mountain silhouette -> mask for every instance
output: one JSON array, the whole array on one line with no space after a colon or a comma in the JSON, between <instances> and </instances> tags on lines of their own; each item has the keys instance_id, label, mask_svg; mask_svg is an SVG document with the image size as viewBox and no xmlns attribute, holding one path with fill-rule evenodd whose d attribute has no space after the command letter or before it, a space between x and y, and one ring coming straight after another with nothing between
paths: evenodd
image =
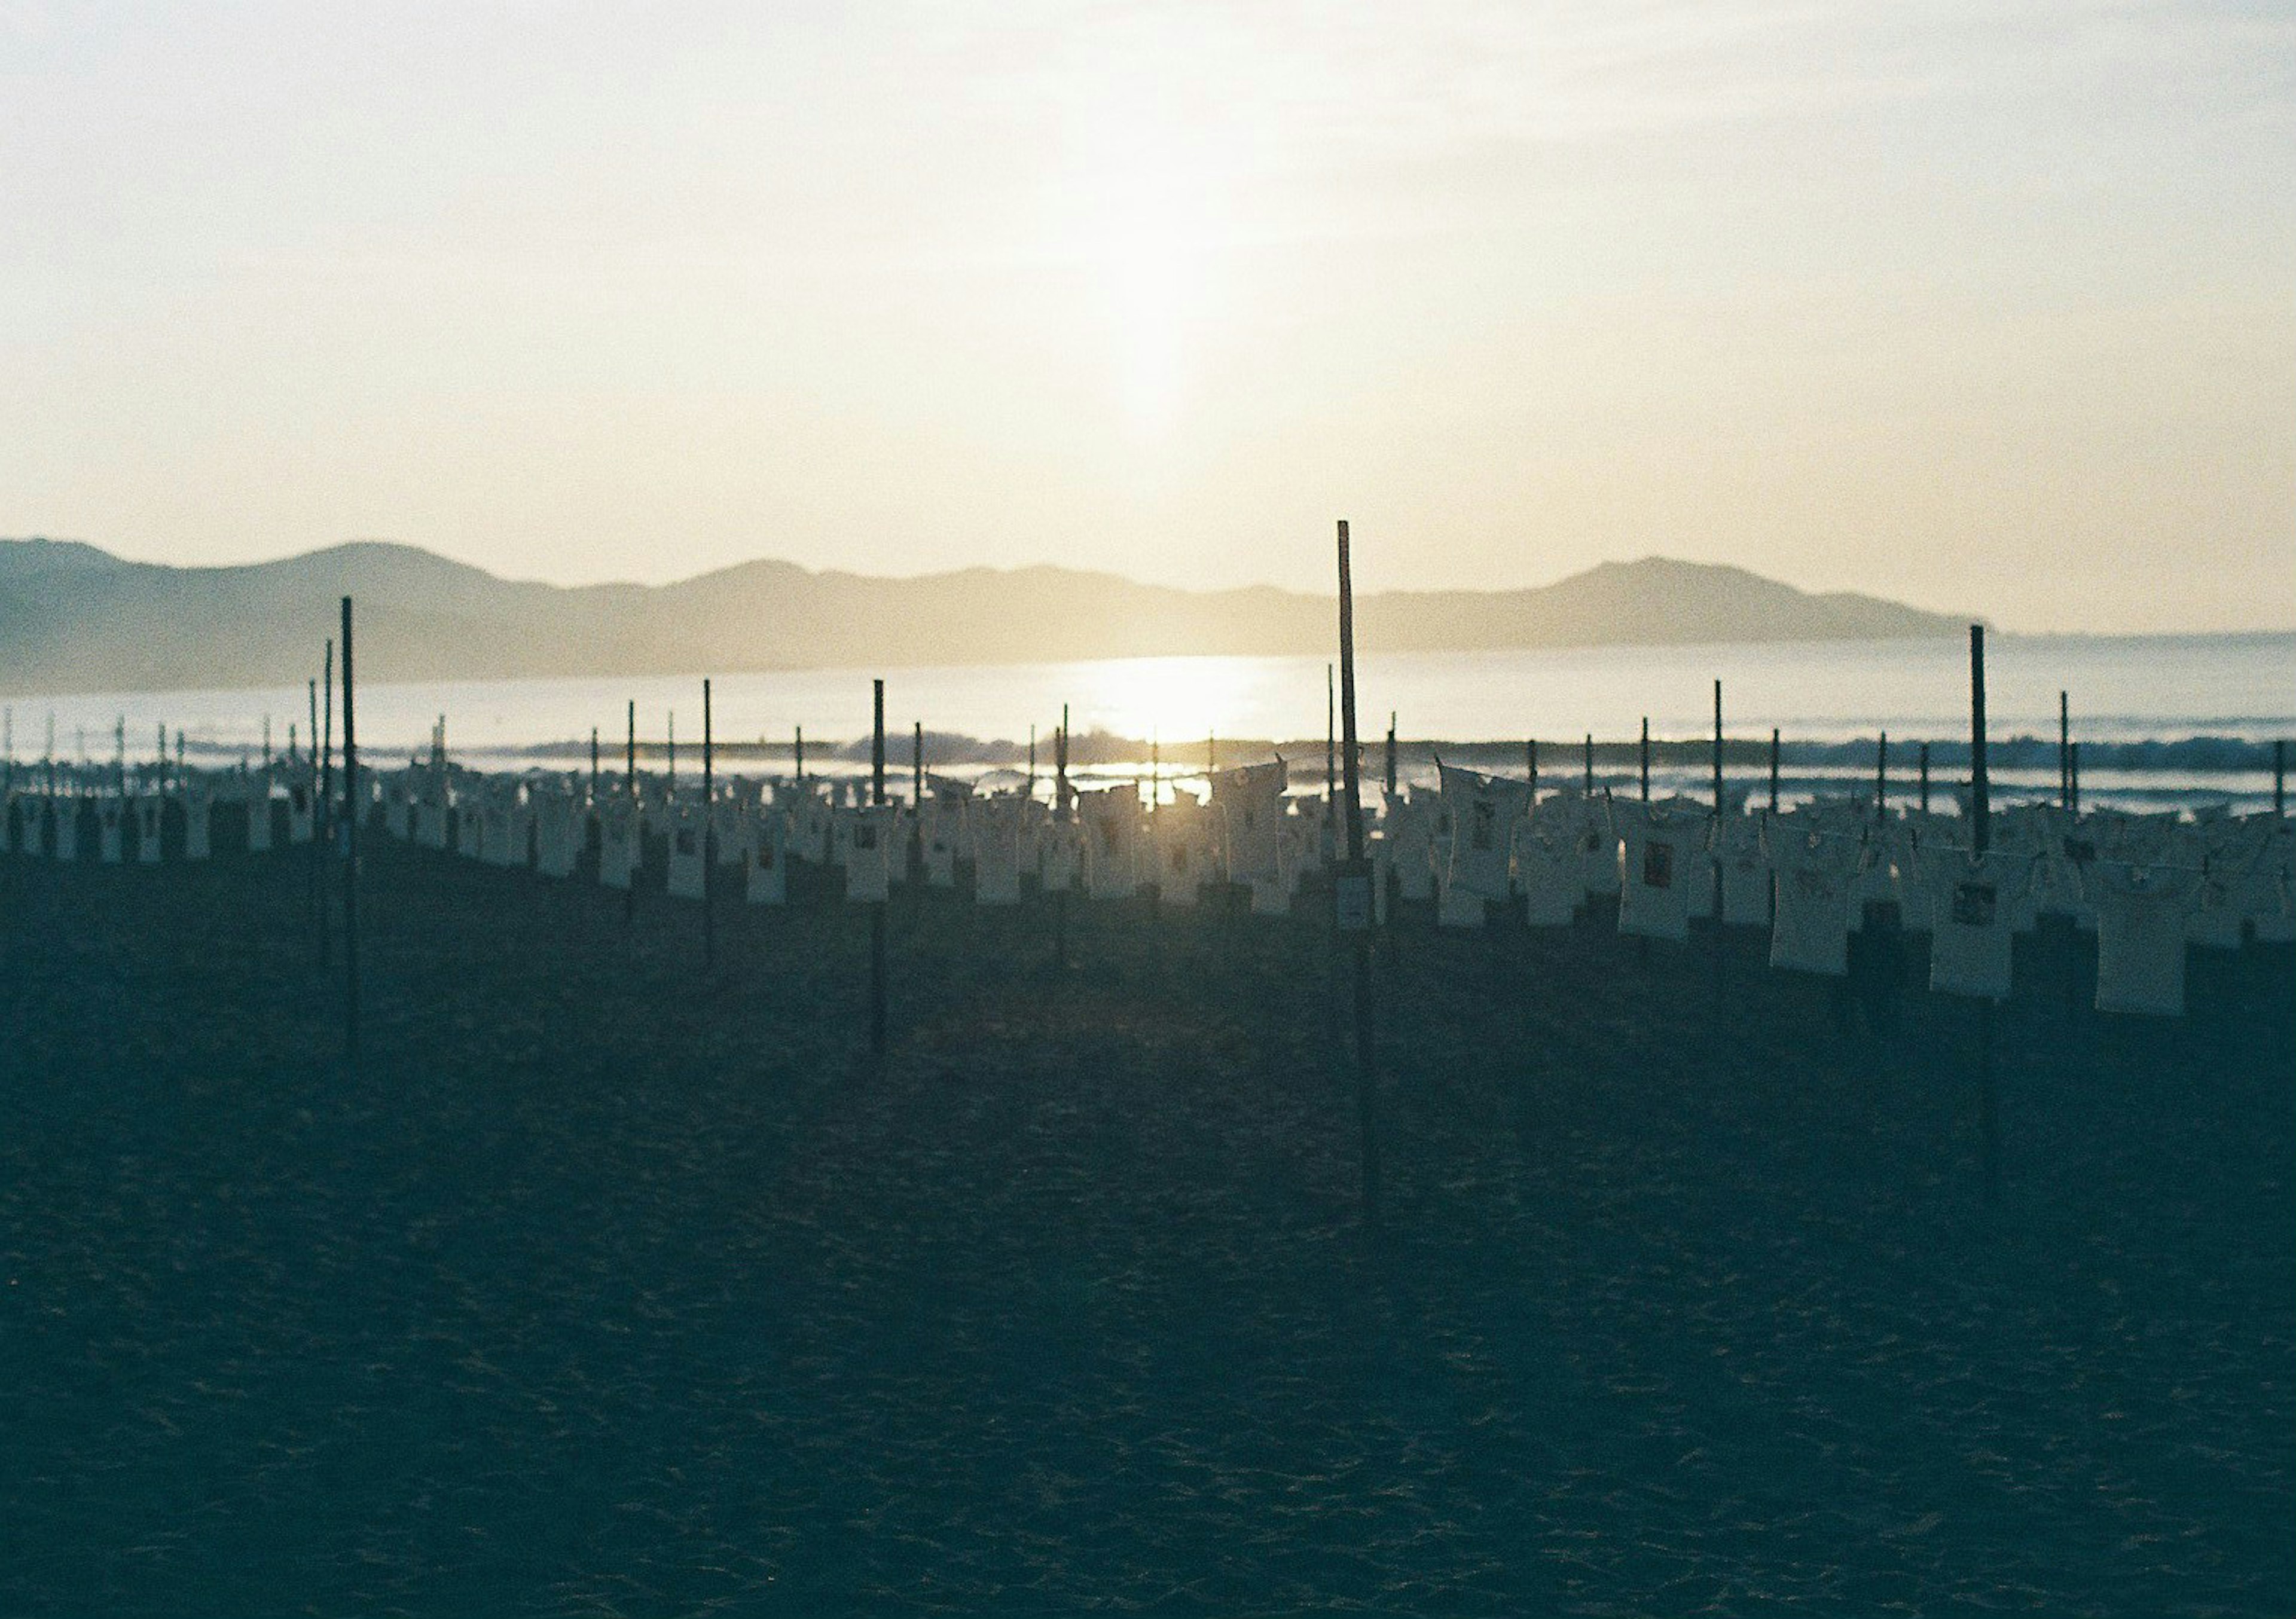
<instances>
[{"instance_id":1,"label":"mountain silhouette","mask_svg":"<svg viewBox=\"0 0 2296 1619\"><path fill-rule=\"evenodd\" d=\"M1151 655L1330 654L1336 634L1332 599L1264 587L1189 593L1111 575L1046 566L883 578L759 560L660 586L617 584L570 587L508 580L410 545L361 541L265 563L216 568L134 563L77 541L0 540L0 687L12 694L299 683L312 669L346 593L358 604L358 672L368 680L433 680L1029 662ZM1390 592L1357 600L1358 643L1366 651L1448 651L1595 645L1937 637L1964 634L1970 620L1854 593L1813 594L1736 568L1655 558L1604 564L1545 587L1504 591Z\"/></svg>"}]
</instances>

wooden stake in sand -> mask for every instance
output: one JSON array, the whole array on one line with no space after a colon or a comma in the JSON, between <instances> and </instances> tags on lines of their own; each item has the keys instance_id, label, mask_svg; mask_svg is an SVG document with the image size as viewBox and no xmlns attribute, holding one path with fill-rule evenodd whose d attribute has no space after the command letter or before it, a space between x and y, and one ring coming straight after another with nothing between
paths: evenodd
<instances>
[{"instance_id":1,"label":"wooden stake in sand","mask_svg":"<svg viewBox=\"0 0 2296 1619\"><path fill-rule=\"evenodd\" d=\"M315 841L332 849L334 840L334 823L332 765L335 668L333 639L325 641L323 662L322 724L317 803L318 822ZM331 964L332 948L330 904L323 883L320 894L318 942L320 968L324 970ZM161 737L161 763L163 773L167 763L164 729ZM177 735L179 767L183 738L179 726Z\"/></svg>"},{"instance_id":2,"label":"wooden stake in sand","mask_svg":"<svg viewBox=\"0 0 2296 1619\"><path fill-rule=\"evenodd\" d=\"M636 739L635 699L627 702L626 719L626 808L628 818L628 835L634 843L628 857L631 863L627 880L624 886L626 927L634 921L636 868L641 863L643 852L642 825L638 810L638 788L636 764Z\"/></svg>"},{"instance_id":3,"label":"wooden stake in sand","mask_svg":"<svg viewBox=\"0 0 2296 1619\"><path fill-rule=\"evenodd\" d=\"M347 1064L357 1065L359 1047L360 984L357 917L357 855L360 827L358 769L355 727L355 690L352 597L345 594L340 601L340 634L342 658L344 810L339 851L342 870L345 956L345 1050Z\"/></svg>"},{"instance_id":4,"label":"wooden stake in sand","mask_svg":"<svg viewBox=\"0 0 2296 1619\"><path fill-rule=\"evenodd\" d=\"M1711 765L1713 814L1715 821L1714 858L1712 871L1713 912L1716 941L1716 969L1718 986L1722 966L1721 944L1723 935L1723 879L1720 861L1723 819L1725 813L1723 709L1723 691L1721 680L1713 682L1713 731Z\"/></svg>"},{"instance_id":5,"label":"wooden stake in sand","mask_svg":"<svg viewBox=\"0 0 2296 1619\"><path fill-rule=\"evenodd\" d=\"M1070 794L1068 773L1069 750L1069 706L1063 703L1061 725L1055 734L1055 826L1065 826L1070 817ZM1067 917L1068 885L1065 880L1054 893L1054 959L1055 967L1065 967L1067 961Z\"/></svg>"},{"instance_id":6,"label":"wooden stake in sand","mask_svg":"<svg viewBox=\"0 0 2296 1619\"><path fill-rule=\"evenodd\" d=\"M2061 690L2059 720L2060 808L2071 808L2072 796L2068 691Z\"/></svg>"},{"instance_id":7,"label":"wooden stake in sand","mask_svg":"<svg viewBox=\"0 0 2296 1619\"><path fill-rule=\"evenodd\" d=\"M881 898L871 904L871 938L872 981L869 1016L870 1056L873 1068L882 1071L887 1046L887 983L886 902ZM881 677L873 681L873 711L872 805L882 806L885 801L884 682ZM890 851L880 850L880 858L890 859Z\"/></svg>"},{"instance_id":8,"label":"wooden stake in sand","mask_svg":"<svg viewBox=\"0 0 2296 1619\"><path fill-rule=\"evenodd\" d=\"M714 969L714 911L711 900L711 881L716 867L714 825L714 750L711 679L703 678L703 722L701 819L703 955L705 973Z\"/></svg>"},{"instance_id":9,"label":"wooden stake in sand","mask_svg":"<svg viewBox=\"0 0 2296 1619\"><path fill-rule=\"evenodd\" d=\"M1372 904L1369 866L1365 857L1357 760L1351 581L1349 525L1343 519L1338 525L1339 601L1344 769L1346 861L1334 888L1336 927L1349 937L1353 959L1353 1018L1357 1068L1362 1199L1367 1219L1376 1219L1379 1201L1379 1168L1370 942Z\"/></svg>"},{"instance_id":10,"label":"wooden stake in sand","mask_svg":"<svg viewBox=\"0 0 2296 1619\"><path fill-rule=\"evenodd\" d=\"M1972 760L1971 789L1972 851L1980 861L1989 848L1990 814L1983 625L1971 626ZM1978 1057L1983 1192L1988 1207L1997 1200L1998 1182L1997 1102L1993 1068L1995 1002L1986 996L1979 1002Z\"/></svg>"}]
</instances>

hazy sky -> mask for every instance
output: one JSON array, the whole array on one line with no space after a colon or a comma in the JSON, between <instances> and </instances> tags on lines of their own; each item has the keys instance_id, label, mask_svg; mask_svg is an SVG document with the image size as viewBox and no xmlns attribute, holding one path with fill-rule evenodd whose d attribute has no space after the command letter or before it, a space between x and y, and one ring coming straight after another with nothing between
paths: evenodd
<instances>
[{"instance_id":1,"label":"hazy sky","mask_svg":"<svg viewBox=\"0 0 2296 1619\"><path fill-rule=\"evenodd\" d=\"M761 554L882 573L1059 560L1178 584L1328 587L1330 519L1354 519L1365 587L1521 585L1649 552L1740 563L1811 588L1860 588L2038 630L2296 626L2296 12L2286 6L2124 4L916 4L85 5L0 0L0 533L63 535L174 563L249 560L359 537L395 537L523 577L669 579Z\"/></svg>"}]
</instances>

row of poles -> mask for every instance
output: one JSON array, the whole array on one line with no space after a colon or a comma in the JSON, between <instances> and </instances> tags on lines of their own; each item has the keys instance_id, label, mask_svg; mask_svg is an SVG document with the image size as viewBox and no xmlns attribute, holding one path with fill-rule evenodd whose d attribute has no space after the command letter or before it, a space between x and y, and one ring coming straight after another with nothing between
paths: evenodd
<instances>
[{"instance_id":1,"label":"row of poles","mask_svg":"<svg viewBox=\"0 0 2296 1619\"><path fill-rule=\"evenodd\" d=\"M1381 1165L1371 924L1374 912L1362 801L1349 528L1344 519L1337 524L1338 633L1336 772L1327 747L1326 787L1339 786L1346 849L1333 888L1334 931L1349 942L1361 1202L1367 1219L1378 1218ZM341 765L340 798L335 792L332 736L337 676L333 644L327 646L323 678L311 683L313 733L320 738L318 800L324 823L314 847L313 887L316 895L318 849L328 846L338 863L343 917L343 1035L346 1063L356 1066L360 1050L359 871L360 797L357 740L353 599L340 601ZM1972 846L1980 860L1989 851L1990 826L1984 626L1970 627L1971 759L1969 782ZM1984 998L1978 1002L1977 1058L1984 1196L1989 1206L1998 1191L1998 1110L1994 1073L1995 1004ZM872 1066L883 1066L888 1038L886 902L872 904L868 1043ZM873 680L870 795L873 807L886 804L884 681ZM2078 810L2078 745L2070 740L2069 698L2060 693L2061 803ZM702 765L704 804L715 791L711 683L703 682ZM1717 814L1724 803L1722 685L1715 682L1712 786ZM1055 738L1057 789L1064 809L1069 790L1067 711ZM630 702L625 781L635 802L636 784L636 704ZM704 884L703 914L705 966L714 966L714 916ZM1779 786L1778 732L1772 731L1768 789L1775 809ZM1647 719L1642 729L1641 791L1648 797L1650 760ZM2284 752L2276 745L2276 812L2283 810ZM1395 727L1388 732L1387 786L1395 789ZM1877 793L1886 796L1887 744L1884 737L1877 766ZM916 790L922 792L922 722L914 736ZM1538 760L1535 740L1526 747L1530 782L1536 791ZM1593 785L1593 738L1587 737L1585 759L1587 786ZM1927 745L1919 759L1924 807L1928 789ZM592 753L594 779L599 765L594 732ZM1064 941L1055 936L1056 961L1064 953ZM626 890L626 917L636 897ZM323 959L326 924L320 916Z\"/></svg>"}]
</instances>

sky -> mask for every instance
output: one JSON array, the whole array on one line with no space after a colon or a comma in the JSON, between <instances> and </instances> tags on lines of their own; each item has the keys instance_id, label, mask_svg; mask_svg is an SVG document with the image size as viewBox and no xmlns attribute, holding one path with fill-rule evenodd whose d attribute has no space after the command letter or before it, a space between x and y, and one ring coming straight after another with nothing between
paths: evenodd
<instances>
[{"instance_id":1,"label":"sky","mask_svg":"<svg viewBox=\"0 0 2296 1619\"><path fill-rule=\"evenodd\" d=\"M256 560L362 537L402 540L519 578L666 581L760 556L881 574L1056 562L1185 586L1330 589L1332 519L1352 520L1358 588L1513 587L1652 553L1736 564L1812 589L1858 589L2029 631L2296 628L2296 8L2136 3L1259 4L73 4L0 0L0 534L82 538L132 558L189 565Z\"/></svg>"}]
</instances>

